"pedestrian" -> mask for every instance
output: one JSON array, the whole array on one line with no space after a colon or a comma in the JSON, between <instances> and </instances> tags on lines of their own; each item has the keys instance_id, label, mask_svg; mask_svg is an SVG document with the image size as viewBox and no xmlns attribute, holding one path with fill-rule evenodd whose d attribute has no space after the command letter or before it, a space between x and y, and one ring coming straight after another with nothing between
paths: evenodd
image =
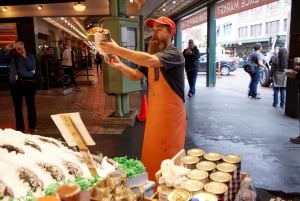
<instances>
[{"instance_id":1,"label":"pedestrian","mask_svg":"<svg viewBox=\"0 0 300 201\"><path fill-rule=\"evenodd\" d=\"M295 71L290 71L286 72L287 77L294 79L297 79L298 85L298 101L297 108L298 112L299 128L299 135L295 137L290 137L290 142L297 144L300 144L300 69L296 69Z\"/></svg>"},{"instance_id":2,"label":"pedestrian","mask_svg":"<svg viewBox=\"0 0 300 201\"><path fill-rule=\"evenodd\" d=\"M254 45L253 52L249 55L248 59L250 62L255 63L257 64L257 68L256 72L250 73L249 72L250 78L249 89L248 93L248 97L250 97L256 99L260 99L260 97L257 92L257 89L260 78L260 68L265 68L266 70L266 67L263 62L264 58L264 57L261 52L262 47L261 43L257 43Z\"/></svg>"},{"instance_id":3,"label":"pedestrian","mask_svg":"<svg viewBox=\"0 0 300 201\"><path fill-rule=\"evenodd\" d=\"M272 61L272 65L270 73L271 78L272 76L273 84L273 92L274 90L273 97L273 107L277 107L278 103L278 94L280 91L280 107L284 109L285 104L286 94L286 75L284 69L288 68L288 56L287 49L283 47L281 47L278 52L278 54Z\"/></svg>"},{"instance_id":4,"label":"pedestrian","mask_svg":"<svg viewBox=\"0 0 300 201\"><path fill-rule=\"evenodd\" d=\"M184 104L184 57L181 51L172 44L172 39L176 32L176 27L174 22L168 17L162 16L157 19L148 18L145 22L146 26L153 29L152 36L147 52L136 51L122 47L114 42L107 42L103 41L99 44L106 54L117 55L110 58L104 57L105 61L111 66L121 71L124 75L133 80L139 80L146 76L148 81L148 110L143 143L141 160L145 166L149 175L150 180L155 180L155 174L160 168L161 162L166 159L171 158L184 148L186 128L186 114ZM137 70L123 64L119 57L121 57L140 66Z\"/></svg>"},{"instance_id":5,"label":"pedestrian","mask_svg":"<svg viewBox=\"0 0 300 201\"><path fill-rule=\"evenodd\" d=\"M75 52L72 48L72 43L70 39L67 39L66 42L62 57L62 63L64 70L64 87L65 85L65 84L68 80L70 77L71 82L76 88L77 91L81 90L81 88L76 82L73 70L74 69L76 65L75 60L76 57Z\"/></svg>"},{"instance_id":6,"label":"pedestrian","mask_svg":"<svg viewBox=\"0 0 300 201\"><path fill-rule=\"evenodd\" d=\"M54 48L52 47L47 47L46 52L46 53L41 56L41 61L42 73L45 78L44 89L49 89L49 87L51 88L59 86L58 85L59 71L59 67L58 60L54 55Z\"/></svg>"},{"instance_id":7,"label":"pedestrian","mask_svg":"<svg viewBox=\"0 0 300 201\"><path fill-rule=\"evenodd\" d=\"M22 105L23 101L23 97L25 97L26 104L27 108L28 128L31 133L37 132L36 125L37 124L36 119L36 110L35 101L36 87L35 78L36 62L34 56L30 53L25 50L24 44L21 40L12 45L13 49L10 50L10 68L9 79L10 93L13 101L14 107L15 116L16 124L16 130L23 132L25 132L25 128ZM19 80L25 80L25 82L19 84ZM24 83L28 81L28 85Z\"/></svg>"},{"instance_id":8,"label":"pedestrian","mask_svg":"<svg viewBox=\"0 0 300 201\"><path fill-rule=\"evenodd\" d=\"M185 59L185 69L189 86L188 97L190 97L190 98L195 95L196 89L195 87L197 79L199 68L200 63L199 60L200 56L200 52L199 50L192 39L191 38L188 42L188 46L185 50L184 48L183 54Z\"/></svg>"},{"instance_id":9,"label":"pedestrian","mask_svg":"<svg viewBox=\"0 0 300 201\"><path fill-rule=\"evenodd\" d=\"M97 51L95 60L97 72L98 74L99 68L100 66L100 72L102 72L102 58L99 52L98 53Z\"/></svg>"}]
</instances>

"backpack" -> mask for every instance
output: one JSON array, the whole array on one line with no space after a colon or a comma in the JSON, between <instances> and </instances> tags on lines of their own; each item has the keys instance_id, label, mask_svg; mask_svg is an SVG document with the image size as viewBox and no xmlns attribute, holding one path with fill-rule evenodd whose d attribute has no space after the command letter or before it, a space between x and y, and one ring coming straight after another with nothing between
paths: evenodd
<instances>
[{"instance_id":1,"label":"backpack","mask_svg":"<svg viewBox=\"0 0 300 201\"><path fill-rule=\"evenodd\" d=\"M257 62L257 57L256 53L254 53L250 55L247 61L246 60L243 66L243 67L245 71L246 72L250 74L256 73L258 71L259 67L258 63Z\"/></svg>"}]
</instances>

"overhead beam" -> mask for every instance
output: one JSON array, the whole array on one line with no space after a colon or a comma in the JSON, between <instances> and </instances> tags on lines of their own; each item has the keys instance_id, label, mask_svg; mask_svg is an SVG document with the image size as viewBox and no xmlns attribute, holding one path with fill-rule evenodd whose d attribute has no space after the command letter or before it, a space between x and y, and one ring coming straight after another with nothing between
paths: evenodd
<instances>
[{"instance_id":1,"label":"overhead beam","mask_svg":"<svg viewBox=\"0 0 300 201\"><path fill-rule=\"evenodd\" d=\"M0 2L0 6L5 6L22 5L39 4L44 4L59 3L76 2L78 2L78 0L1 0ZM85 2L85 0L80 0L80 2Z\"/></svg>"}]
</instances>

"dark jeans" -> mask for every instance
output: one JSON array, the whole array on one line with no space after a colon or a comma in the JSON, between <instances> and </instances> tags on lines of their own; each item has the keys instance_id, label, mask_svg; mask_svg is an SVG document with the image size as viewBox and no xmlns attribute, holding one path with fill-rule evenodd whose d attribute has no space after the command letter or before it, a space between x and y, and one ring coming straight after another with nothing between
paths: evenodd
<instances>
[{"instance_id":1,"label":"dark jeans","mask_svg":"<svg viewBox=\"0 0 300 201\"><path fill-rule=\"evenodd\" d=\"M257 73L253 73L249 74L251 79L249 85L249 89L248 96L256 97L257 95L257 88L260 78L260 71L255 72Z\"/></svg>"},{"instance_id":2,"label":"dark jeans","mask_svg":"<svg viewBox=\"0 0 300 201\"><path fill-rule=\"evenodd\" d=\"M273 106L277 106L278 104L278 94L280 91L280 107L284 107L285 103L286 93L286 88L284 87L273 87L274 94L273 95L274 97L273 102Z\"/></svg>"},{"instance_id":3,"label":"dark jeans","mask_svg":"<svg viewBox=\"0 0 300 201\"><path fill-rule=\"evenodd\" d=\"M13 101L15 112L16 126L16 130L24 132L25 128L23 114L22 106L23 104L23 97L25 97L26 104L27 108L28 128L32 130L36 129L36 114L35 99L36 89L34 88L22 89L18 89L14 84L10 84L10 91Z\"/></svg>"},{"instance_id":4,"label":"dark jeans","mask_svg":"<svg viewBox=\"0 0 300 201\"><path fill-rule=\"evenodd\" d=\"M197 81L198 71L196 70L194 71L186 71L188 83L189 83L189 92L187 93L194 95L195 95L196 87L195 89L196 81Z\"/></svg>"},{"instance_id":5,"label":"dark jeans","mask_svg":"<svg viewBox=\"0 0 300 201\"><path fill-rule=\"evenodd\" d=\"M64 82L65 84L68 80L69 77L71 80L71 82L70 83L74 85L76 87L78 86L77 82L76 82L73 70L73 67L63 66L64 68Z\"/></svg>"}]
</instances>

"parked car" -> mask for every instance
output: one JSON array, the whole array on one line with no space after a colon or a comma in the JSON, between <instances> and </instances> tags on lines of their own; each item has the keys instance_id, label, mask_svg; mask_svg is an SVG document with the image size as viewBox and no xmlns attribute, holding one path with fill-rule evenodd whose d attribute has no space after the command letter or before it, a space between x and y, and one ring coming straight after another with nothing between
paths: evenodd
<instances>
[{"instance_id":1,"label":"parked car","mask_svg":"<svg viewBox=\"0 0 300 201\"><path fill-rule=\"evenodd\" d=\"M222 75L229 75L231 71L232 72L235 71L237 68L236 62L233 59L233 58L226 54L220 54L216 55L216 71L218 71L218 62L221 62L220 69L221 76ZM200 64L199 72L206 72L207 68L207 54L204 54L199 58Z\"/></svg>"}]
</instances>

